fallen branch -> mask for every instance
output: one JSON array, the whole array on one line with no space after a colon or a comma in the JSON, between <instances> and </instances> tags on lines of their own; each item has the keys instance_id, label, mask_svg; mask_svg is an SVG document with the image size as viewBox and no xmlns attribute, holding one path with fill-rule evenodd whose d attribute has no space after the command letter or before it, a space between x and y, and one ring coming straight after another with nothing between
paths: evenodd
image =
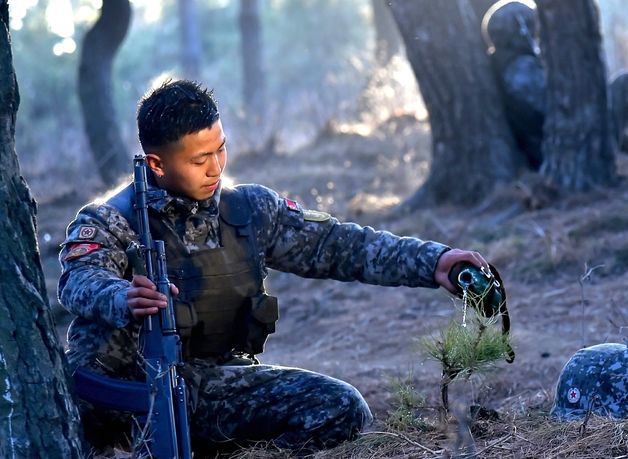
<instances>
[{"instance_id":1,"label":"fallen branch","mask_svg":"<svg viewBox=\"0 0 628 459\"><path fill-rule=\"evenodd\" d=\"M476 453L474 453L478 456L479 456L486 451L506 441L507 440L512 438L513 436L511 433L500 439L497 440L491 444L488 445Z\"/></svg>"},{"instance_id":2,"label":"fallen branch","mask_svg":"<svg viewBox=\"0 0 628 459\"><path fill-rule=\"evenodd\" d=\"M412 440L406 436L398 433L379 431L373 431L369 432L363 432L362 435L377 435L375 434L392 436L403 440L410 444L419 448L425 451L435 455L439 454L443 452L442 450L435 451L419 443Z\"/></svg>"}]
</instances>

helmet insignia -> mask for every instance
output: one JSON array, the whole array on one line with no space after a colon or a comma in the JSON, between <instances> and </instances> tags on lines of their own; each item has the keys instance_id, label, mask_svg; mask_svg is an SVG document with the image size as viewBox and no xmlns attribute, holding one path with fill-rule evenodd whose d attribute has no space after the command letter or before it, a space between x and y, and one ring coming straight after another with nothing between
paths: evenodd
<instances>
[{"instance_id":1,"label":"helmet insignia","mask_svg":"<svg viewBox=\"0 0 628 459\"><path fill-rule=\"evenodd\" d=\"M580 391L578 388L574 387L570 388L567 393L567 398L570 403L576 403L580 400L581 396Z\"/></svg>"}]
</instances>

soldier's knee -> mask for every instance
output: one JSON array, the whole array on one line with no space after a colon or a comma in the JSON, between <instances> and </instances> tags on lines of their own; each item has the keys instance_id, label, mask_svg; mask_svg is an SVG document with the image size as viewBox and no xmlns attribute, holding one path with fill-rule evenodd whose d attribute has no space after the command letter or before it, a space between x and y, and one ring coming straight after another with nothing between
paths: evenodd
<instances>
[{"instance_id":1,"label":"soldier's knee","mask_svg":"<svg viewBox=\"0 0 628 459\"><path fill-rule=\"evenodd\" d=\"M308 397L301 399L297 407L292 411L289 423L292 428L282 433L275 441L278 446L301 449L306 448L314 450L332 447L344 442L355 439L359 433L372 422L373 417L366 401L357 389L345 382L322 375L315 375L309 380Z\"/></svg>"},{"instance_id":2,"label":"soldier's knee","mask_svg":"<svg viewBox=\"0 0 628 459\"><path fill-rule=\"evenodd\" d=\"M373 417L366 401L360 392L354 387L344 382L339 382L337 389L337 397L328 399L328 401L331 405L329 412L330 415L327 420L327 426L342 434L343 437L341 441L348 440L353 438L373 421Z\"/></svg>"},{"instance_id":3,"label":"soldier's knee","mask_svg":"<svg viewBox=\"0 0 628 459\"><path fill-rule=\"evenodd\" d=\"M344 442L354 440L362 430L372 422L373 418L367 403L359 391L351 385L345 383L341 383L338 388L338 396L334 406L329 409L328 416L325 423L316 431L314 444L320 443L319 447L329 448Z\"/></svg>"},{"instance_id":4,"label":"soldier's knee","mask_svg":"<svg viewBox=\"0 0 628 459\"><path fill-rule=\"evenodd\" d=\"M347 415L349 421L350 419L352 423L356 428L358 432L372 423L373 417L369 407L366 401L360 392L354 387L349 385L350 390L349 399L349 403L347 407Z\"/></svg>"}]
</instances>

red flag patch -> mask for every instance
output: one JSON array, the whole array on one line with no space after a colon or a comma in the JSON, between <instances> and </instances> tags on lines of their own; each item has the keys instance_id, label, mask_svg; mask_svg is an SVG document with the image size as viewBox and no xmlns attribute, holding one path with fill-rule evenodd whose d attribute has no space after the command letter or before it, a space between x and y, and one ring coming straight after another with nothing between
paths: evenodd
<instances>
[{"instance_id":1,"label":"red flag patch","mask_svg":"<svg viewBox=\"0 0 628 459\"><path fill-rule=\"evenodd\" d=\"M64 256L63 260L67 261L81 257L99 249L102 245L95 243L75 243L70 246L68 253Z\"/></svg>"},{"instance_id":2,"label":"red flag patch","mask_svg":"<svg viewBox=\"0 0 628 459\"><path fill-rule=\"evenodd\" d=\"M299 204L295 201L285 198L285 202L288 209L295 212L300 212L300 208Z\"/></svg>"}]
</instances>

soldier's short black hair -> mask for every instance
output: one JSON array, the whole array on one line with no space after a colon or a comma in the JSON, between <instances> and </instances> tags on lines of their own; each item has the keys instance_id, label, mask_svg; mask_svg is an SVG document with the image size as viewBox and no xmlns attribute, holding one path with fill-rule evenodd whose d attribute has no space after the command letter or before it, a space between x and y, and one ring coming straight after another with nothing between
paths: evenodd
<instances>
[{"instance_id":1,"label":"soldier's short black hair","mask_svg":"<svg viewBox=\"0 0 628 459\"><path fill-rule=\"evenodd\" d=\"M141 99L138 106L137 117L139 139L145 153L152 149L163 147L179 140L185 135L209 128L220 118L213 92L204 88L197 82L186 80L167 80L161 86L146 93Z\"/></svg>"}]
</instances>

